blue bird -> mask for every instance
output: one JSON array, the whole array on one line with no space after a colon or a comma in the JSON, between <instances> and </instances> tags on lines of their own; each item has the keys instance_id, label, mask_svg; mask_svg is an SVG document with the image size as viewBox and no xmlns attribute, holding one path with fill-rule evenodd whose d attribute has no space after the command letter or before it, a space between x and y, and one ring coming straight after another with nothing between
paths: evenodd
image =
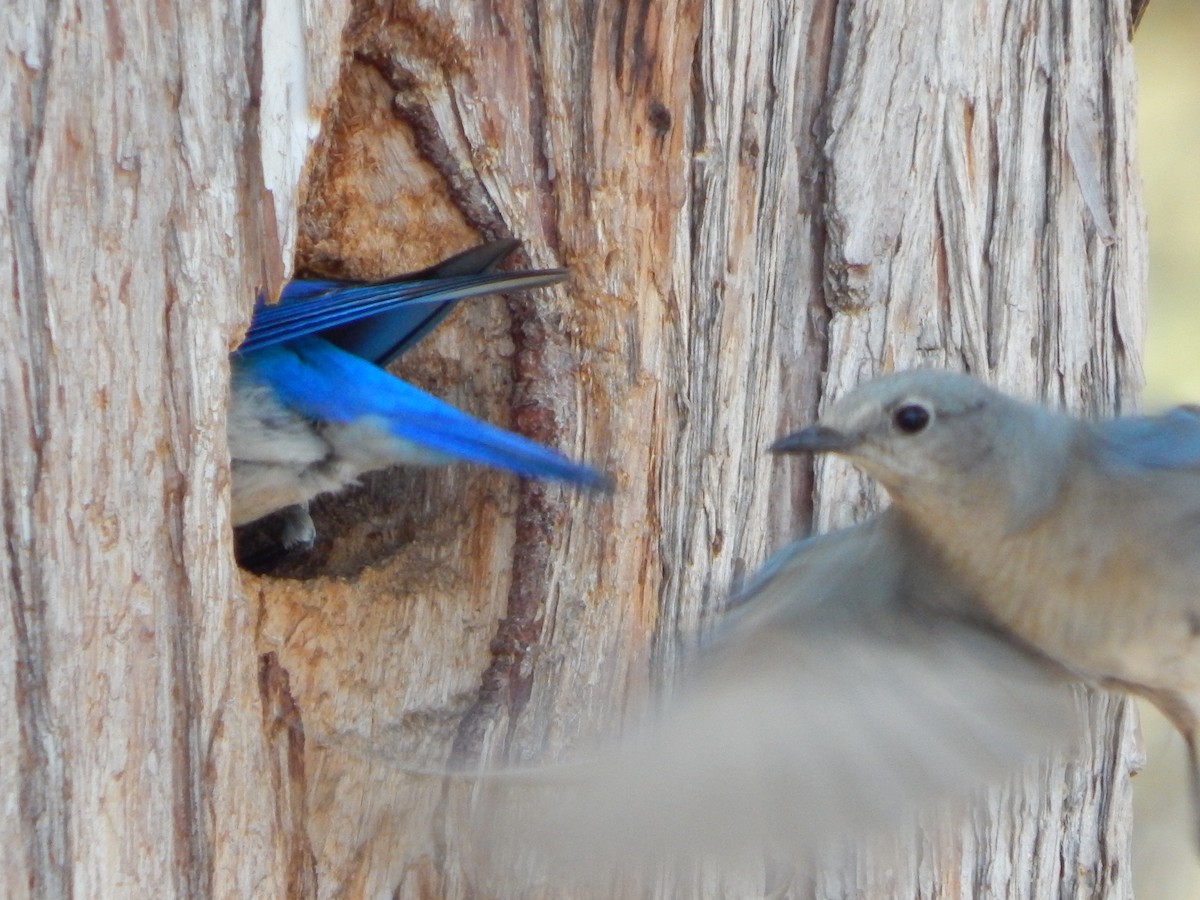
<instances>
[{"instance_id":1,"label":"blue bird","mask_svg":"<svg viewBox=\"0 0 1200 900\"><path fill-rule=\"evenodd\" d=\"M228 417L228 435L232 466L232 508L234 525L247 524L279 510L284 516L283 544L286 549L311 546L317 537L307 503L319 494L341 490L365 473L399 464L433 465L463 460L505 469L522 476L560 480L595 489L609 485L605 475L525 438L482 422L389 374L384 367L427 335L461 299L552 284L565 278L565 269L495 272L493 268L519 245L515 240L489 242L424 270L377 282L294 280L284 287L279 304L267 305L260 296L247 336L231 357L231 393Z\"/></svg>"}]
</instances>

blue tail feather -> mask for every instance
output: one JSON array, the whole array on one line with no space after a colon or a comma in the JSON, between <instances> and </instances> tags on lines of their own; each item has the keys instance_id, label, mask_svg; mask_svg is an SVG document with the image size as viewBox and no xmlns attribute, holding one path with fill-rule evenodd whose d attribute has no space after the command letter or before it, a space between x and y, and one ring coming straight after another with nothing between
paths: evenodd
<instances>
[{"instance_id":1,"label":"blue tail feather","mask_svg":"<svg viewBox=\"0 0 1200 900\"><path fill-rule=\"evenodd\" d=\"M283 405L314 421L347 424L363 420L381 420L392 435L454 458L503 468L521 475L557 479L597 489L610 485L606 476L526 438L483 422L319 338L307 338L248 354L239 364L259 382L268 385Z\"/></svg>"},{"instance_id":2,"label":"blue tail feather","mask_svg":"<svg viewBox=\"0 0 1200 900\"><path fill-rule=\"evenodd\" d=\"M375 282L295 279L285 286L278 304L268 305L260 296L250 328L236 353L247 353L317 333L332 343L382 367L413 346L448 315L458 300L552 284L566 277L565 269L494 272L489 270L518 245L515 241L498 241L476 247L425 270Z\"/></svg>"},{"instance_id":3,"label":"blue tail feather","mask_svg":"<svg viewBox=\"0 0 1200 900\"><path fill-rule=\"evenodd\" d=\"M565 277L563 269L495 273L490 269L518 245L513 241L499 241L477 247L425 270L374 283L322 280L295 280L285 287L280 304L268 306L260 300L244 343L230 356L234 375L229 418L230 449L233 460L233 521L244 524L284 507L299 509L314 496L343 488L365 472L395 464L427 464L457 459L505 469L522 476L553 479L592 488L608 488L606 476L524 437L484 423L389 374L383 367L434 328L460 299L554 283Z\"/></svg>"}]
</instances>

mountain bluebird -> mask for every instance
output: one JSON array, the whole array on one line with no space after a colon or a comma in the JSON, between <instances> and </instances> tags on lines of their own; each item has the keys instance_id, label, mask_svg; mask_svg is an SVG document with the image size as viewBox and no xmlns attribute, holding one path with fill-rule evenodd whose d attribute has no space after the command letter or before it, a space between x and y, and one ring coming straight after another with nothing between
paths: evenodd
<instances>
[{"instance_id":1,"label":"mountain bluebird","mask_svg":"<svg viewBox=\"0 0 1200 900\"><path fill-rule=\"evenodd\" d=\"M962 796L1017 769L1023 760L1068 748L1082 731L1066 681L1080 681L1130 690L1153 700L1184 733L1196 771L1196 715L1200 676L1200 410L1091 423L1013 399L966 375L917 370L868 383L833 404L817 424L777 441L776 452L841 453L881 482L893 504L862 525L796 542L777 553L734 601L725 621L650 726L595 760L491 786L496 800L482 818L493 861L514 853L510 835L588 873L605 864L736 855L751 850L786 859L815 853L846 837L899 824L936 800Z\"/></svg>"},{"instance_id":2,"label":"mountain bluebird","mask_svg":"<svg viewBox=\"0 0 1200 900\"><path fill-rule=\"evenodd\" d=\"M562 480L589 487L605 487L606 477L528 439L484 423L390 375L384 367L434 328L460 299L554 283L566 277L563 270L492 272L493 267L518 245L516 241L498 241L475 248L425 270L378 282L293 280L285 287L279 304L269 306L260 299L244 342L233 354L228 429L232 466L232 508L234 525L249 523L278 510L284 510L283 544L288 548L311 545L317 535L306 505L316 495L342 489L367 472L400 464L428 465L463 460L502 468L524 476Z\"/></svg>"},{"instance_id":3,"label":"mountain bluebird","mask_svg":"<svg viewBox=\"0 0 1200 900\"><path fill-rule=\"evenodd\" d=\"M841 454L878 480L891 496L894 511L920 539L938 567L966 586L970 600L961 613L1047 657L1079 680L1139 694L1154 703L1181 732L1188 747L1195 818L1200 829L1200 769L1197 757L1197 716L1200 712L1200 409L1184 406L1159 415L1088 422L1010 398L966 375L919 370L872 381L833 404L818 424L778 441L775 451Z\"/></svg>"}]
</instances>

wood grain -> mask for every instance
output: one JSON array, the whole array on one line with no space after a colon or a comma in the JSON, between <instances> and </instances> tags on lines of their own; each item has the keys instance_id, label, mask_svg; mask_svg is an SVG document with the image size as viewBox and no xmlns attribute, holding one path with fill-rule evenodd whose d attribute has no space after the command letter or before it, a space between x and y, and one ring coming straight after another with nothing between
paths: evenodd
<instances>
[{"instance_id":1,"label":"wood grain","mask_svg":"<svg viewBox=\"0 0 1200 900\"><path fill-rule=\"evenodd\" d=\"M0 323L12 344L0 358L0 504L5 520L0 661L11 676L0 756L6 894L13 896L505 897L504 886L475 882L465 841L447 814L464 789L424 773L450 758L521 761L562 757L632 717L665 685L734 587L792 533L861 519L881 498L862 478L832 462L815 469L769 457L764 448L870 374L919 364L971 369L1014 391L1094 412L1133 405L1140 386L1145 237L1132 134L1134 83L1127 3L760 2L626 4L394 2L309 4L259 41L260 8L127 10L78 4L5 10L4 121L16 123L0 146L5 196ZM502 300L473 301L398 367L400 375L470 412L610 470L613 495L582 495L468 467L372 475L362 490L318 505L321 561L295 578L235 577L231 563L222 426L227 357L259 286L283 277L295 235L298 266L369 278L420 267L481 239L512 234L524 240L528 264L570 266L567 285ZM1122 702L1091 698L1092 749L993 794L959 826L931 825L905 865L884 869L870 853L844 870L798 875L785 887L795 897L1129 897L1129 775L1138 762L1133 727ZM707 872L667 876L656 886L595 886L602 896L740 896L778 882ZM267 72L305 73L303 102L287 104ZM321 130L305 166L263 166L264 155L305 146ZM296 65L263 69L264 45Z\"/></svg>"}]
</instances>

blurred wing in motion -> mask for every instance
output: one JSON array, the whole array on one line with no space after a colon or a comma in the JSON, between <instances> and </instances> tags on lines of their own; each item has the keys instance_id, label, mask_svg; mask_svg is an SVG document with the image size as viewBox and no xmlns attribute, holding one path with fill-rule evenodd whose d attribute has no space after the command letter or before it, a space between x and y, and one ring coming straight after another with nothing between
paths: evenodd
<instances>
[{"instance_id":1,"label":"blurred wing in motion","mask_svg":"<svg viewBox=\"0 0 1200 900\"><path fill-rule=\"evenodd\" d=\"M586 879L637 866L764 854L774 858L809 857L850 836L903 824L927 807L1004 778L1032 756L1051 752L1078 732L1073 700L1052 667L954 613L969 601L895 513L887 512L863 526L797 543L772 560L674 700L653 725L597 761L509 779L483 779L476 820L489 869L499 874L522 859Z\"/></svg>"}]
</instances>

